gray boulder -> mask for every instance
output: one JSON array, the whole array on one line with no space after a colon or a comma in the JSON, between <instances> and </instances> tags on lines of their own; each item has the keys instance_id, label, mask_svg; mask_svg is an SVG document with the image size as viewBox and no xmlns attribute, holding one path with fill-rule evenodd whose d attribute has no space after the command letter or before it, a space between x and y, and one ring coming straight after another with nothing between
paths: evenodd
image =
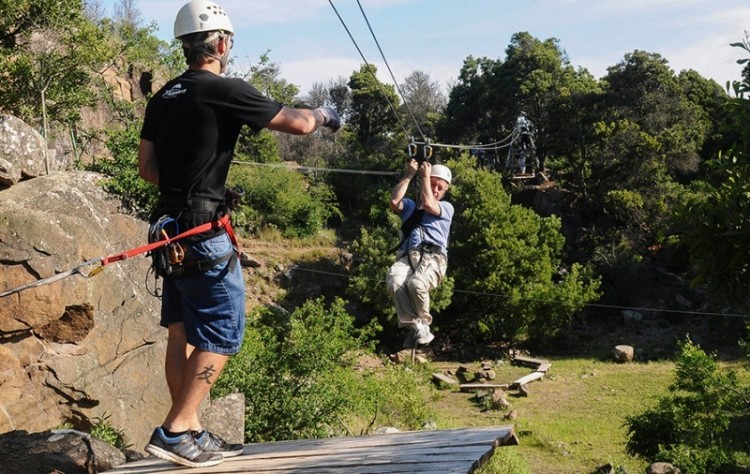
<instances>
[{"instance_id":1,"label":"gray boulder","mask_svg":"<svg viewBox=\"0 0 750 474\"><path fill-rule=\"evenodd\" d=\"M67 165L67 159L61 155L59 157L55 150L48 150L44 138L34 129L18 118L8 115L0 115L0 185L13 186L22 179L36 177L64 169Z\"/></svg>"},{"instance_id":2,"label":"gray boulder","mask_svg":"<svg viewBox=\"0 0 750 474\"><path fill-rule=\"evenodd\" d=\"M54 473L77 474L87 474L103 472L125 463L125 455L112 446L99 439L75 430L54 430L31 434L18 430L0 436L0 465L4 474L47 474Z\"/></svg>"}]
</instances>

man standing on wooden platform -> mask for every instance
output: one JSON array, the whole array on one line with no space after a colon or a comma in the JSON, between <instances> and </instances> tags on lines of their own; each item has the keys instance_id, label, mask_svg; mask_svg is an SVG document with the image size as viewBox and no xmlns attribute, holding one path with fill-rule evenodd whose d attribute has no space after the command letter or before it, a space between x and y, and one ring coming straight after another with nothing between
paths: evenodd
<instances>
[{"instance_id":1,"label":"man standing on wooden platform","mask_svg":"<svg viewBox=\"0 0 750 474\"><path fill-rule=\"evenodd\" d=\"M228 222L226 179L240 130L246 125L256 132L264 128L298 135L309 134L324 126L336 131L340 125L339 115L332 108L306 109L288 108L264 96L242 79L223 77L232 46L234 30L228 16L221 6L209 0L193 0L183 6L175 20L174 35L181 43L188 67L187 71L170 81L149 100L142 129L138 160L140 177L160 187L160 199L153 216L152 228L160 222L174 222L184 231L210 223ZM206 467L218 464L226 457L240 455L244 449L241 444L232 445L203 429L198 416L198 408L220 375L229 357L241 349L245 325L245 292L242 271L238 261L236 244L228 233L231 226L217 226L213 230L180 243L183 253L163 275L161 325L168 328L168 338L165 371L172 402L171 408L162 424L154 430L146 451L162 459L187 467Z\"/></svg>"}]
</instances>

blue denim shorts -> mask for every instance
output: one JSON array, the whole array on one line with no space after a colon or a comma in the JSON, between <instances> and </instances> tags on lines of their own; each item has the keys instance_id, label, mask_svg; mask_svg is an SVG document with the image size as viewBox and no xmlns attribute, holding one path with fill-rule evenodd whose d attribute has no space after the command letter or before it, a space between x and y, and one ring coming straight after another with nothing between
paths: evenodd
<instances>
[{"instance_id":1,"label":"blue denim shorts","mask_svg":"<svg viewBox=\"0 0 750 474\"><path fill-rule=\"evenodd\" d=\"M241 267L237 259L233 258L226 262L217 264L206 272L178 278L164 277L162 300L161 319L160 324L165 327L173 323L184 322L188 343L198 349L215 353L231 355L239 352L243 341L245 322L245 288ZM202 242L189 245L186 255L186 260L212 260L235 251L227 233Z\"/></svg>"}]
</instances>

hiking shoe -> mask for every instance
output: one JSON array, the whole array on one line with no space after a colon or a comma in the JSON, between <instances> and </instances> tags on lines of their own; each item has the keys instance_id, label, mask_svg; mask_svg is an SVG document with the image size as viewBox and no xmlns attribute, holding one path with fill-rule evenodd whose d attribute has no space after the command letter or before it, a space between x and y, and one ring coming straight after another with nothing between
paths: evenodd
<instances>
[{"instance_id":1,"label":"hiking shoe","mask_svg":"<svg viewBox=\"0 0 750 474\"><path fill-rule=\"evenodd\" d=\"M422 322L417 322L415 328L415 340L416 344L421 345L426 345L430 343L434 339L434 335L430 331L429 325Z\"/></svg>"},{"instance_id":2,"label":"hiking shoe","mask_svg":"<svg viewBox=\"0 0 750 474\"><path fill-rule=\"evenodd\" d=\"M199 447L206 453L216 453L220 454L225 458L237 456L242 454L244 450L244 444L230 444L220 437L206 430L203 430L199 432L193 431L193 435Z\"/></svg>"},{"instance_id":3,"label":"hiking shoe","mask_svg":"<svg viewBox=\"0 0 750 474\"><path fill-rule=\"evenodd\" d=\"M197 467L208 467L217 465L223 461L224 457L220 454L216 453L206 452L200 447L191 433L187 433L174 438L170 438L165 435L161 427L157 427L154 431L149 442L145 447L145 451L161 459L180 465L194 468Z\"/></svg>"}]
</instances>

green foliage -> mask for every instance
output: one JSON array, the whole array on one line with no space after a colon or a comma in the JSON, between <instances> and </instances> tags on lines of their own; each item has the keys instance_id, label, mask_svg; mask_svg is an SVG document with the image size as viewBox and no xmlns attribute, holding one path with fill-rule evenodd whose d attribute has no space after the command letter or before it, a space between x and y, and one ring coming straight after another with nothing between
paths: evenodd
<instances>
[{"instance_id":1,"label":"green foliage","mask_svg":"<svg viewBox=\"0 0 750 474\"><path fill-rule=\"evenodd\" d=\"M527 461L511 446L502 446L497 448L488 462L476 471L476 474L531 474L532 472Z\"/></svg>"},{"instance_id":2,"label":"green foliage","mask_svg":"<svg viewBox=\"0 0 750 474\"><path fill-rule=\"evenodd\" d=\"M572 315L586 303L596 298L599 283L590 269L578 264L564 265L561 260L563 238L560 232L560 221L557 217L542 218L525 208L510 204L510 196L503 190L498 176L487 171L473 169L468 158L450 163L457 179L451 193L456 212L452 229L450 268L454 275L456 287L464 290L455 296L456 303L451 307L462 315L460 322L465 333L491 340L512 340L533 336L542 339L554 336L567 326Z\"/></svg>"},{"instance_id":3,"label":"green foliage","mask_svg":"<svg viewBox=\"0 0 750 474\"><path fill-rule=\"evenodd\" d=\"M627 450L630 454L641 456L651 461L670 461L685 472L716 473L737 472L739 455L748 455L750 451L746 436L750 411L750 386L740 385L736 371L721 369L715 360L688 339L681 343L673 382L669 394L660 398L656 406L638 414L625 417L629 435Z\"/></svg>"},{"instance_id":4,"label":"green foliage","mask_svg":"<svg viewBox=\"0 0 750 474\"><path fill-rule=\"evenodd\" d=\"M403 365L388 365L382 368L362 372L356 382L358 387L356 391L351 413L346 417L352 422L369 422L365 428L361 430L361 434L367 434L371 428L379 426L395 426L402 430L419 430L435 419L435 412L426 401L434 396L434 391L429 381L429 375L426 371Z\"/></svg>"},{"instance_id":5,"label":"green foliage","mask_svg":"<svg viewBox=\"0 0 750 474\"><path fill-rule=\"evenodd\" d=\"M735 139L734 143L709 166L713 180L701 184L700 192L693 193L676 209L675 232L681 235L690 252L690 260L696 274L695 283L705 283L724 299L741 309L750 308L750 257L747 250L750 243L750 136L747 125L750 121L750 105L743 95L750 87L749 78L734 84L734 91L740 95L729 101L726 108L728 121L725 130ZM733 44L750 52L746 42Z\"/></svg>"},{"instance_id":6,"label":"green foliage","mask_svg":"<svg viewBox=\"0 0 750 474\"><path fill-rule=\"evenodd\" d=\"M235 214L236 228L252 232L268 226L277 227L285 237L298 237L314 235L324 228L329 218L339 214L331 189L324 183L307 181L299 172L278 167L268 167L244 165L234 167L230 170L229 185L245 189L244 204Z\"/></svg>"},{"instance_id":7,"label":"green foliage","mask_svg":"<svg viewBox=\"0 0 750 474\"><path fill-rule=\"evenodd\" d=\"M92 75L114 54L107 43L101 40L103 35L99 28L85 17L81 0L28 0L20 2L3 0L0 4L0 76L4 77L0 84L0 108L31 123L42 118L46 135L48 121L68 123L78 120L81 107L93 105L95 96L90 84Z\"/></svg>"},{"instance_id":8,"label":"green foliage","mask_svg":"<svg viewBox=\"0 0 750 474\"><path fill-rule=\"evenodd\" d=\"M111 415L105 412L102 416L96 417L94 418L92 426L90 430L90 434L104 441L118 449L123 450L133 446L128 444L123 431L113 427L109 421Z\"/></svg>"},{"instance_id":9,"label":"green foliage","mask_svg":"<svg viewBox=\"0 0 750 474\"><path fill-rule=\"evenodd\" d=\"M108 129L106 145L113 156L112 160L100 160L88 165L87 169L105 174L111 178L104 181L104 188L109 191L120 196L126 209L142 217L147 217L154 207L158 198L158 188L140 178L138 171L137 153L139 141L140 126L139 122L133 122L123 129Z\"/></svg>"},{"instance_id":10,"label":"green foliage","mask_svg":"<svg viewBox=\"0 0 750 474\"><path fill-rule=\"evenodd\" d=\"M214 395L219 396L239 391L246 396L246 442L259 442L327 436L333 433L341 414L349 411L357 387L353 380L354 372L352 368L357 354L369 348L366 340L369 336L368 330L355 330L352 316L346 313L343 300L335 300L328 309L324 305L322 299L308 302L290 314L263 308L248 318L242 351L230 360L221 378L213 388Z\"/></svg>"},{"instance_id":11,"label":"green foliage","mask_svg":"<svg viewBox=\"0 0 750 474\"><path fill-rule=\"evenodd\" d=\"M396 128L398 120L393 111L399 107L399 98L393 85L381 83L376 77L376 68L371 65L363 65L360 70L353 73L348 84L351 91L351 115L348 124L353 128L358 143L367 148L374 149L372 145L384 136Z\"/></svg>"},{"instance_id":12,"label":"green foliage","mask_svg":"<svg viewBox=\"0 0 750 474\"><path fill-rule=\"evenodd\" d=\"M280 68L278 64L272 62L269 54L271 50L266 50L260 57L257 63L250 67L244 78L248 82L263 94L271 98L280 103L290 105L294 103L299 92L299 88L280 77Z\"/></svg>"}]
</instances>

